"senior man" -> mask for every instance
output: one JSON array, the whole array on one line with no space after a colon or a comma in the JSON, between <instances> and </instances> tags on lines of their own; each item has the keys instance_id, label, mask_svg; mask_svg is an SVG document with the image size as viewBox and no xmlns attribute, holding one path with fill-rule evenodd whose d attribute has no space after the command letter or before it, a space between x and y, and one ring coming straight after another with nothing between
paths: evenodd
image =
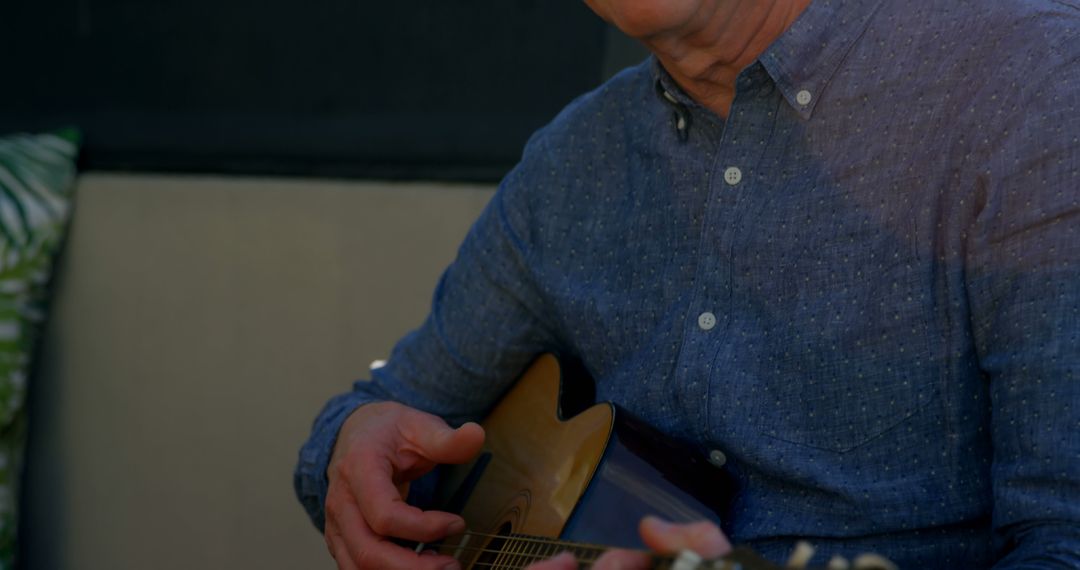
<instances>
[{"instance_id":1,"label":"senior man","mask_svg":"<svg viewBox=\"0 0 1080 570\"><path fill-rule=\"evenodd\" d=\"M1080 568L1080 41L1080 9L1067 0L586 0L597 13L649 47L654 56L575 101L531 140L439 283L428 320L398 344L385 367L326 406L301 454L296 489L341 568L453 566L449 557L413 554L390 539L428 541L463 529L458 517L405 504L406 485L437 463L464 461L478 451L484 437L477 421L536 354L553 351L577 355L597 382L597 399L614 401L668 434L722 453L736 490L725 508L723 534L778 561L798 538L812 540L823 558L876 550L905 568ZM708 523L676 528L653 521L642 526L647 544L662 550L691 546L713 556L728 548L723 535ZM605 560L615 566L642 561L622 554ZM573 568L566 557L546 564Z\"/></svg>"}]
</instances>

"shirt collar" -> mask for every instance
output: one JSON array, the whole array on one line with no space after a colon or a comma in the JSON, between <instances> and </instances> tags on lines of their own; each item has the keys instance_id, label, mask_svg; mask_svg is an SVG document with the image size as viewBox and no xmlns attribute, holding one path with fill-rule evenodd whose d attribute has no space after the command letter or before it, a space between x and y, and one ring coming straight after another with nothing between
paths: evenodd
<instances>
[{"instance_id":1,"label":"shirt collar","mask_svg":"<svg viewBox=\"0 0 1080 570\"><path fill-rule=\"evenodd\" d=\"M791 107L805 119L809 119L826 86L850 50L863 33L882 0L813 0L787 31L766 50L759 59Z\"/></svg>"},{"instance_id":2,"label":"shirt collar","mask_svg":"<svg viewBox=\"0 0 1080 570\"><path fill-rule=\"evenodd\" d=\"M776 84L790 106L805 119L809 119L826 86L854 44L866 29L870 19L883 0L813 0L810 4L786 32L772 44L758 60ZM692 107L699 106L674 81L653 54L650 59L654 79L660 87L661 94L667 92L670 102Z\"/></svg>"}]
</instances>

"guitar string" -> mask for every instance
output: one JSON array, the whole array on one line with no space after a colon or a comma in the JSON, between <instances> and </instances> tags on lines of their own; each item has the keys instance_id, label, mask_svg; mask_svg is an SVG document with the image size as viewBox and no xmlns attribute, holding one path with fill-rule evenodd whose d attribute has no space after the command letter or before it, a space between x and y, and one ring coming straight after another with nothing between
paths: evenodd
<instances>
[{"instance_id":1,"label":"guitar string","mask_svg":"<svg viewBox=\"0 0 1080 570\"><path fill-rule=\"evenodd\" d=\"M516 560L510 563L505 563L495 562L491 563L477 562L470 564L469 568L489 568L493 570L499 569L514 570L522 569L528 564L546 559L544 556L534 556L533 558L521 561ZM734 570L744 568L741 564L719 559L708 562L711 566L707 567L716 570ZM673 568L674 559L664 557L650 559L651 566L648 567L655 570L663 570ZM582 570L589 567L597 561L597 558L587 559L580 558L576 560L581 566Z\"/></svg>"},{"instance_id":2,"label":"guitar string","mask_svg":"<svg viewBox=\"0 0 1080 570\"><path fill-rule=\"evenodd\" d=\"M495 562L491 563L479 562L472 563L469 568L513 569L521 569L530 564L547 559L544 557L534 557L532 558L519 561L515 560L509 563L503 563ZM595 563L597 559L577 559L577 564L589 566ZM654 566L654 568L662 568L659 566Z\"/></svg>"},{"instance_id":3,"label":"guitar string","mask_svg":"<svg viewBox=\"0 0 1080 570\"><path fill-rule=\"evenodd\" d=\"M469 565L470 569L475 568L489 568L493 570L516 570L523 569L526 565L544 559L542 558L535 558L530 560L518 561L509 564L505 564L497 562L493 563L476 562ZM666 559L662 560L651 560L653 566L649 567L655 570L662 570L671 568L672 561ZM741 566L731 566L727 561L718 561L724 566L715 566L709 567L719 570L733 570ZM589 568L596 562L596 559L584 560L586 559L578 559L577 561L581 566L582 570Z\"/></svg>"},{"instance_id":4,"label":"guitar string","mask_svg":"<svg viewBox=\"0 0 1080 570\"><path fill-rule=\"evenodd\" d=\"M577 559L584 564L593 562L612 547L603 545L556 540L542 537L536 537L525 535L512 535L485 533L474 531L467 531L461 534L448 537L443 540L452 540L458 538L476 537L494 539L500 539L511 542L511 547L519 548L528 544L544 547L561 547L577 556L579 552L573 551L586 551ZM511 557L518 556L530 557L534 561L548 558L553 555L560 553L564 550L558 550L541 554L532 554L521 552L514 552L503 549L491 549L478 546L456 545L450 542L443 544L443 548L457 552L463 552L490 553L498 555ZM651 555L654 563L674 560L673 556L658 555L639 550L637 551Z\"/></svg>"},{"instance_id":5,"label":"guitar string","mask_svg":"<svg viewBox=\"0 0 1080 570\"><path fill-rule=\"evenodd\" d=\"M459 535L455 535L446 538L471 537L494 538L512 542L509 546L516 549L530 546L549 547L569 547L561 550L529 552L522 550L495 549L478 546L443 544L438 548L457 553L466 552L481 554L496 554L496 561L487 563L476 561L471 564L470 568L486 567L491 568L519 569L531 563L547 559L563 552L571 552L579 564L591 565L612 547L592 544L553 540L540 537L531 537L527 535L512 535L481 533L473 531L467 531ZM675 555L663 555L640 550L633 551L648 555L653 569L671 568L675 560ZM744 567L721 557L711 561L712 567L721 570ZM506 559L506 563L498 561Z\"/></svg>"},{"instance_id":6,"label":"guitar string","mask_svg":"<svg viewBox=\"0 0 1080 570\"><path fill-rule=\"evenodd\" d=\"M558 541L536 537L526 537L526 535L492 534L469 531L446 538L452 541L455 539L475 537L485 539L500 539L508 543L512 546L549 546L563 547L571 551L592 551L601 555L612 547L596 544L590 544L575 542ZM459 545L452 542L443 542L439 547L455 551L490 552L508 552L501 549L494 551L490 549L486 550L480 546L469 546Z\"/></svg>"},{"instance_id":7,"label":"guitar string","mask_svg":"<svg viewBox=\"0 0 1080 570\"><path fill-rule=\"evenodd\" d=\"M591 552L579 553L572 550L555 550L548 552L535 552L509 551L502 549L480 547L444 545L440 548L457 552L466 552L480 554L492 554L516 558L526 558L528 563L546 559L563 552L569 552L575 555L576 560L580 563L593 563L605 552ZM673 557L653 554L637 551L647 554L651 557L652 562L657 563L673 560ZM497 563L488 563L487 566L497 566ZM554 544L550 545L538 543L542 546L555 546ZM510 546L521 547L519 543ZM595 550L589 548L587 550Z\"/></svg>"},{"instance_id":8,"label":"guitar string","mask_svg":"<svg viewBox=\"0 0 1080 570\"><path fill-rule=\"evenodd\" d=\"M504 548L490 548L483 546L468 546L463 544L443 543L437 546L438 554L462 553L493 554L497 557L495 562L474 561L470 568L496 568L515 569L567 552L573 555L580 565L591 565L612 547L596 544L552 540L539 537L529 537L529 535L495 534L470 530L446 539L476 538L509 540L512 548L526 548L532 545L550 549L546 551L531 553L517 549L510 551ZM634 551L648 555L650 564L657 569L672 568L676 556L655 554L644 551ZM726 562L722 559L717 559L713 562Z\"/></svg>"},{"instance_id":9,"label":"guitar string","mask_svg":"<svg viewBox=\"0 0 1080 570\"><path fill-rule=\"evenodd\" d=\"M520 569L531 563L545 560L564 551L534 552L511 551L468 546L454 547L443 545L447 549L451 549L458 553L463 552L482 554L495 554L497 559L493 562L474 561L469 568L514 569ZM659 570L671 567L675 560L674 555L660 555L643 551L635 551L649 555L650 567ZM594 564L605 551L581 554L570 551L575 557L578 564L587 565ZM740 567L731 565L730 561L720 559L711 560L712 567L721 570ZM494 535L503 537L506 535Z\"/></svg>"},{"instance_id":10,"label":"guitar string","mask_svg":"<svg viewBox=\"0 0 1080 570\"><path fill-rule=\"evenodd\" d=\"M465 552L483 554L487 553L494 554L500 554L510 556L517 556L530 558L536 560L544 559L565 552L570 552L576 556L579 561L592 561L604 553L596 553L595 557L588 554L580 555L569 550L556 550L544 553L542 552L533 553L523 552L515 552L504 550L479 547L463 547L443 546L444 550L451 550L455 552ZM657 557L653 558L663 559L663 556Z\"/></svg>"},{"instance_id":11,"label":"guitar string","mask_svg":"<svg viewBox=\"0 0 1080 570\"><path fill-rule=\"evenodd\" d=\"M497 562L488 562L476 561L471 564L469 568L488 567L499 567L524 568L526 565L550 559L552 556L538 555L524 555L522 556L512 556L515 558L520 558L520 560L515 560L505 563ZM600 557L596 558L577 558L575 559L578 564L594 564Z\"/></svg>"},{"instance_id":12,"label":"guitar string","mask_svg":"<svg viewBox=\"0 0 1080 570\"><path fill-rule=\"evenodd\" d=\"M447 538L463 537L474 536L482 538L498 538L520 542L526 542L539 543L547 545L554 545L565 546L569 548L581 548L601 550L606 550L611 547L597 544L562 541L541 537L537 537L526 535L512 535L484 533L473 531L467 531L461 534L452 536Z\"/></svg>"}]
</instances>

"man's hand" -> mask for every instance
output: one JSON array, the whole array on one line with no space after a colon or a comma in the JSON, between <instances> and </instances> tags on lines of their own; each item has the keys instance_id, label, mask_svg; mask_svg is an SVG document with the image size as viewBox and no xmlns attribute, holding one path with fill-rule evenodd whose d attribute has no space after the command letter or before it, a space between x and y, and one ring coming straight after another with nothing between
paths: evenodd
<instances>
[{"instance_id":1,"label":"man's hand","mask_svg":"<svg viewBox=\"0 0 1080 570\"><path fill-rule=\"evenodd\" d=\"M731 551L731 545L719 528L706 521L687 524L671 524L654 517L646 517L640 522L639 531L645 544L653 551L659 554L676 554L683 550L692 550L707 560L719 557ZM603 554L592 567L595 570L647 570L649 566L649 557L646 553L624 550L611 550ZM579 564L571 553L563 553L553 558L529 566L529 570L576 570Z\"/></svg>"},{"instance_id":2,"label":"man's hand","mask_svg":"<svg viewBox=\"0 0 1080 570\"><path fill-rule=\"evenodd\" d=\"M468 423L455 430L438 417L393 402L381 402L361 406L342 424L327 473L329 486L325 505L326 519L324 538L340 569L392 568L427 569L458 568L457 562L450 557L427 553L419 554L395 544L391 539L430 542L465 531L465 522L457 515L435 511L423 511L406 503L409 484L441 463L457 464L467 462L478 454L484 442L484 430L476 423Z\"/></svg>"}]
</instances>

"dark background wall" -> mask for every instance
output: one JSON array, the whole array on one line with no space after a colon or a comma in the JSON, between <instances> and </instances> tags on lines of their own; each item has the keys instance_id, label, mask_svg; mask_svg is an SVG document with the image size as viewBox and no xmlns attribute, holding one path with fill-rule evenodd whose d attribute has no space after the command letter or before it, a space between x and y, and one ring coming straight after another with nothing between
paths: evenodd
<instances>
[{"instance_id":1,"label":"dark background wall","mask_svg":"<svg viewBox=\"0 0 1080 570\"><path fill-rule=\"evenodd\" d=\"M577 0L439 0L406 2L241 0L7 0L0 10L0 52L4 53L5 88L0 89L0 132L78 125L86 134L83 169L186 171L393 178L496 180L515 162L526 138L575 96L595 86L614 71L643 57L644 51L609 28Z\"/></svg>"}]
</instances>

